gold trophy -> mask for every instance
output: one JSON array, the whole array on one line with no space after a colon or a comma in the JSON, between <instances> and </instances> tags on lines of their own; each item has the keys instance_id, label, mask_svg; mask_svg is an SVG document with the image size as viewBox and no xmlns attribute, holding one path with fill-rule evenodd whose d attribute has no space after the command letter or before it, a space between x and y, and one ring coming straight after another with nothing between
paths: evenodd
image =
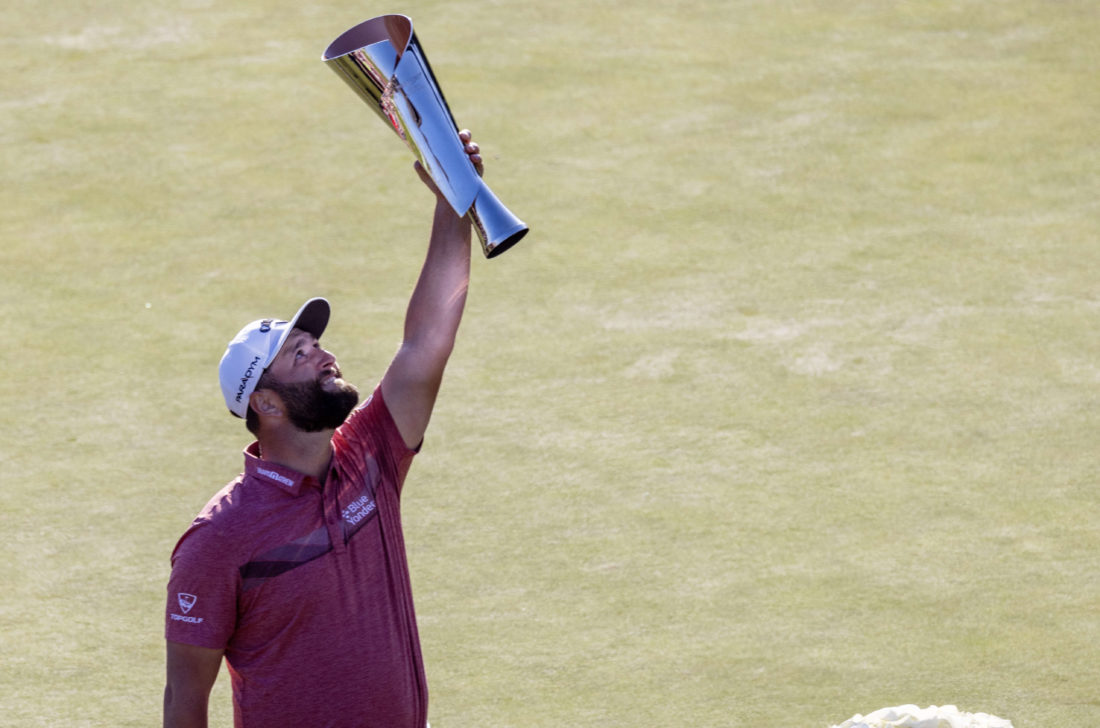
<instances>
[{"instance_id":1,"label":"gold trophy","mask_svg":"<svg viewBox=\"0 0 1100 728\"><path fill-rule=\"evenodd\" d=\"M347 83L358 96L386 122L409 147L455 212L469 217L480 239L486 258L493 258L517 243L528 231L527 226L501 203L477 173L458 136L458 128L412 27L411 19L403 15L385 15L357 24L335 39L324 52L323 61Z\"/></svg>"}]
</instances>

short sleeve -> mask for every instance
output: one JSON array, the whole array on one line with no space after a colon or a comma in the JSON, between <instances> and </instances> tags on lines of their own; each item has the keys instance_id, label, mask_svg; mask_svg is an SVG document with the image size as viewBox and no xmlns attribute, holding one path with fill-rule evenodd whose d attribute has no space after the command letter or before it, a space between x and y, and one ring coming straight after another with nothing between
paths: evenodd
<instances>
[{"instance_id":1,"label":"short sleeve","mask_svg":"<svg viewBox=\"0 0 1100 728\"><path fill-rule=\"evenodd\" d=\"M376 458L387 475L387 479L400 489L412 460L418 451L407 447L378 386L367 400L355 410L338 432L338 447L355 459Z\"/></svg>"},{"instance_id":2,"label":"short sleeve","mask_svg":"<svg viewBox=\"0 0 1100 728\"><path fill-rule=\"evenodd\" d=\"M226 647L235 629L237 618L237 596L239 588L239 572L226 543L209 524L198 520L180 539L172 555L172 568L167 590L165 635L167 640L202 647L221 649Z\"/></svg>"}]
</instances>

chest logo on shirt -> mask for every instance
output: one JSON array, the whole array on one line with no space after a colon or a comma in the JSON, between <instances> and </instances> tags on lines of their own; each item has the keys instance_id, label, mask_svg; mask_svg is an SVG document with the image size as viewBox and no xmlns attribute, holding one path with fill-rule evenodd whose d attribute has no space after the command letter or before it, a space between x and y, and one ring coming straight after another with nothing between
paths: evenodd
<instances>
[{"instance_id":1,"label":"chest logo on shirt","mask_svg":"<svg viewBox=\"0 0 1100 728\"><path fill-rule=\"evenodd\" d=\"M362 495L342 511L342 516L345 522L351 526L355 526L374 512L376 508L376 504L367 494Z\"/></svg>"},{"instance_id":2,"label":"chest logo on shirt","mask_svg":"<svg viewBox=\"0 0 1100 728\"><path fill-rule=\"evenodd\" d=\"M198 600L196 595L185 593L178 593L177 596L179 605L184 614L188 614Z\"/></svg>"},{"instance_id":3,"label":"chest logo on shirt","mask_svg":"<svg viewBox=\"0 0 1100 728\"><path fill-rule=\"evenodd\" d=\"M338 538L342 535L345 545L366 525L376 520L379 510L373 494L373 483L378 481L376 477L361 485L360 495L340 510L339 524L334 533L330 533L329 526L322 524L303 536L284 544L253 555L250 560L239 567L243 591L249 591L264 584L268 580L291 571L333 551L333 537ZM377 475L377 466L373 466L375 475Z\"/></svg>"}]
</instances>

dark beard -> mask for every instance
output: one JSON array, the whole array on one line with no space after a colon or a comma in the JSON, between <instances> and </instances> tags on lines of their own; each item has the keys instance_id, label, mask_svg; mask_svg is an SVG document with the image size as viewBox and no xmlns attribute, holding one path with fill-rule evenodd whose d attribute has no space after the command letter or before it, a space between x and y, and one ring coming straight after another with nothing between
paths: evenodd
<instances>
[{"instance_id":1,"label":"dark beard","mask_svg":"<svg viewBox=\"0 0 1100 728\"><path fill-rule=\"evenodd\" d=\"M278 394L283 401L289 421L300 430L307 432L317 432L328 429L335 429L342 425L359 400L359 391L352 385L343 381L339 390L331 392L324 390L319 380L290 384L276 382L266 385Z\"/></svg>"}]
</instances>

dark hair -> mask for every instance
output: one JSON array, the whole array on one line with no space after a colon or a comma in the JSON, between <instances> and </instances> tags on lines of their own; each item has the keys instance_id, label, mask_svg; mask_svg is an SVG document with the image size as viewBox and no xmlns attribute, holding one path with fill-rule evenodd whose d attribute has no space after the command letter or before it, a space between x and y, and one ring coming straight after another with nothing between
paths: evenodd
<instances>
[{"instance_id":1,"label":"dark hair","mask_svg":"<svg viewBox=\"0 0 1100 728\"><path fill-rule=\"evenodd\" d=\"M250 403L247 407L245 421L247 429L255 436L259 435L260 420L258 414L254 411ZM254 390L258 390L264 388L269 388L274 380L274 376L269 376L268 371L265 369L261 375Z\"/></svg>"}]
</instances>

